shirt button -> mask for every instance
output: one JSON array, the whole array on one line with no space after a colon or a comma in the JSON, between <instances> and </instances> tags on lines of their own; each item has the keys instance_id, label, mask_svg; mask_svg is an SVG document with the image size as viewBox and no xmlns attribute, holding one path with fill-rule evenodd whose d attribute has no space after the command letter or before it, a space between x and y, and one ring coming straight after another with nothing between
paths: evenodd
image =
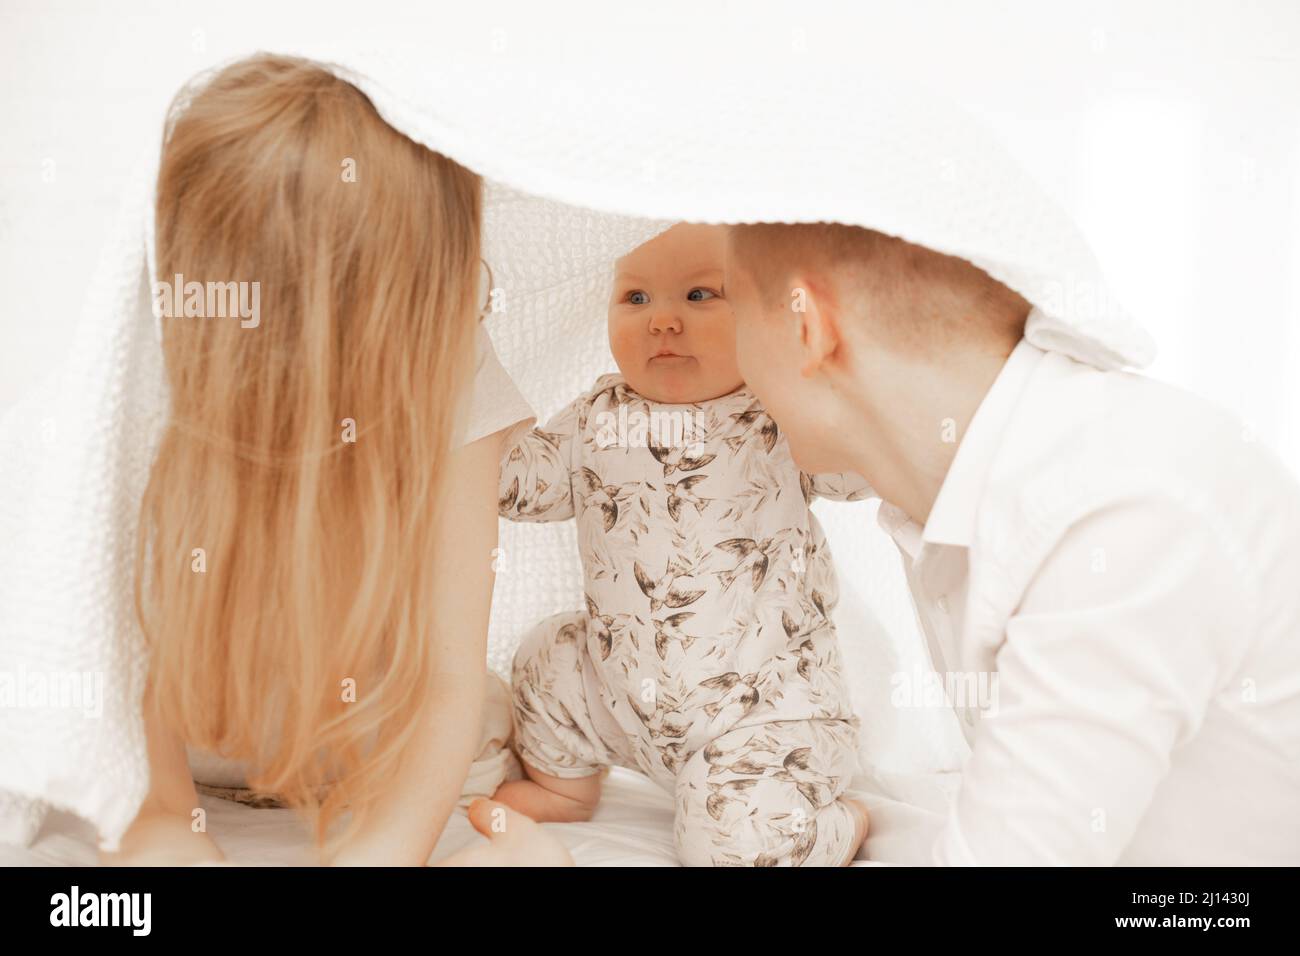
<instances>
[{"instance_id":1,"label":"shirt button","mask_svg":"<svg viewBox=\"0 0 1300 956\"><path fill-rule=\"evenodd\" d=\"M948 609L948 601L945 595L937 598L936 603L941 612L947 613Z\"/></svg>"}]
</instances>

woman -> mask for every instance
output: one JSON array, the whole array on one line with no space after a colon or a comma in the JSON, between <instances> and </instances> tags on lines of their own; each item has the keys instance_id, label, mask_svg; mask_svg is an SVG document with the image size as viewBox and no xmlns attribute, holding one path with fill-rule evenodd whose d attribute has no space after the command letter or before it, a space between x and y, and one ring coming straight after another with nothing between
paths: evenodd
<instances>
[{"instance_id":1,"label":"woman","mask_svg":"<svg viewBox=\"0 0 1300 956\"><path fill-rule=\"evenodd\" d=\"M495 493L502 432L531 412L503 374L475 314L479 290L481 183L476 175L388 127L361 91L309 62L263 55L226 68L184 105L169 127L156 189L157 275L178 283L249 283L260 314L254 322L205 315L199 307L158 308L171 406L142 505L135 602L151 651L144 715L152 777L149 795L111 863L177 863L221 860L214 841L191 827L197 798L187 761L186 746L242 763L255 790L273 793L309 817L326 863L423 865L438 839L477 751L486 679L485 654L497 520ZM524 817L480 801L470 818L494 842L450 862L564 862L565 850Z\"/></svg>"}]
</instances>

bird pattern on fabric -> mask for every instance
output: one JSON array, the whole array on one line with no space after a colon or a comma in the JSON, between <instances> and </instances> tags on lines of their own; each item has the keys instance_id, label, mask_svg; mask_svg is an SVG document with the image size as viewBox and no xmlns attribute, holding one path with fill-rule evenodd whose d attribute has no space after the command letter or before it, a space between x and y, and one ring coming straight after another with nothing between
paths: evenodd
<instances>
[{"instance_id":1,"label":"bird pattern on fabric","mask_svg":"<svg viewBox=\"0 0 1300 956\"><path fill-rule=\"evenodd\" d=\"M701 743L743 721L852 717L831 619L839 591L824 534L809 506L815 496L858 501L872 492L855 474L809 476L798 469L777 426L747 387L711 401L671 406L646 400L616 374L606 375L542 426L521 428L511 435L501 463L500 514L515 521L555 521L576 518L584 575L589 638L605 684L623 698L651 683L660 695L681 701L695 717L687 742ZM684 419L696 427L673 430L666 424ZM645 425L639 433L619 422Z\"/></svg>"},{"instance_id":2,"label":"bird pattern on fabric","mask_svg":"<svg viewBox=\"0 0 1300 956\"><path fill-rule=\"evenodd\" d=\"M670 789L696 752L738 729L782 722L828 721L849 729L818 738L854 749L856 724L831 617L839 594L830 552L810 505L815 496L857 501L872 494L857 475L806 475L799 470L778 427L748 388L690 406L653 403L633 391L619 375L608 375L540 427L519 427L509 437L501 460L500 515L516 521L576 520L584 574L585 610L551 620L537 652L516 657L515 680L531 686L515 696L518 723L545 723L552 746L529 756L559 773L575 776L608 762L640 769ZM742 765L790 783L817 810L817 766L803 771L810 752L805 745L777 760L765 751L746 749ZM719 780L713 761L701 800L720 813L758 778ZM588 715L572 713L585 707L606 711L622 740L600 744ZM587 665L598 700L565 685L581 682ZM828 793L838 793L846 781L832 781Z\"/></svg>"}]
</instances>

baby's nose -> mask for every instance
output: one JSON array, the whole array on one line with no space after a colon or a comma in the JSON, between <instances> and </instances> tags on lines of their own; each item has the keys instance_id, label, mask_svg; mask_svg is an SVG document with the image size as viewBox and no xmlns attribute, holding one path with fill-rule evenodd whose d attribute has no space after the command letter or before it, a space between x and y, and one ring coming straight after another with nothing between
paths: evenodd
<instances>
[{"instance_id":1,"label":"baby's nose","mask_svg":"<svg viewBox=\"0 0 1300 956\"><path fill-rule=\"evenodd\" d=\"M671 310L657 310L650 319L649 331L653 334L682 331L682 323L679 317Z\"/></svg>"}]
</instances>

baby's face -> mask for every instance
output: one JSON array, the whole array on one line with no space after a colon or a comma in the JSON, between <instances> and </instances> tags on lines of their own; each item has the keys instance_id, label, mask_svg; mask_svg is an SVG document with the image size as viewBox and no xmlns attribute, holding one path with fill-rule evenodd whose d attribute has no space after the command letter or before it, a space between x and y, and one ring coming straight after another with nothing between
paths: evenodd
<instances>
[{"instance_id":1,"label":"baby's face","mask_svg":"<svg viewBox=\"0 0 1300 956\"><path fill-rule=\"evenodd\" d=\"M722 294L726 234L724 227L681 223L618 260L608 315L610 348L622 373L632 390L653 401L672 404L699 402L729 394L745 384L737 367L734 317Z\"/></svg>"}]
</instances>

